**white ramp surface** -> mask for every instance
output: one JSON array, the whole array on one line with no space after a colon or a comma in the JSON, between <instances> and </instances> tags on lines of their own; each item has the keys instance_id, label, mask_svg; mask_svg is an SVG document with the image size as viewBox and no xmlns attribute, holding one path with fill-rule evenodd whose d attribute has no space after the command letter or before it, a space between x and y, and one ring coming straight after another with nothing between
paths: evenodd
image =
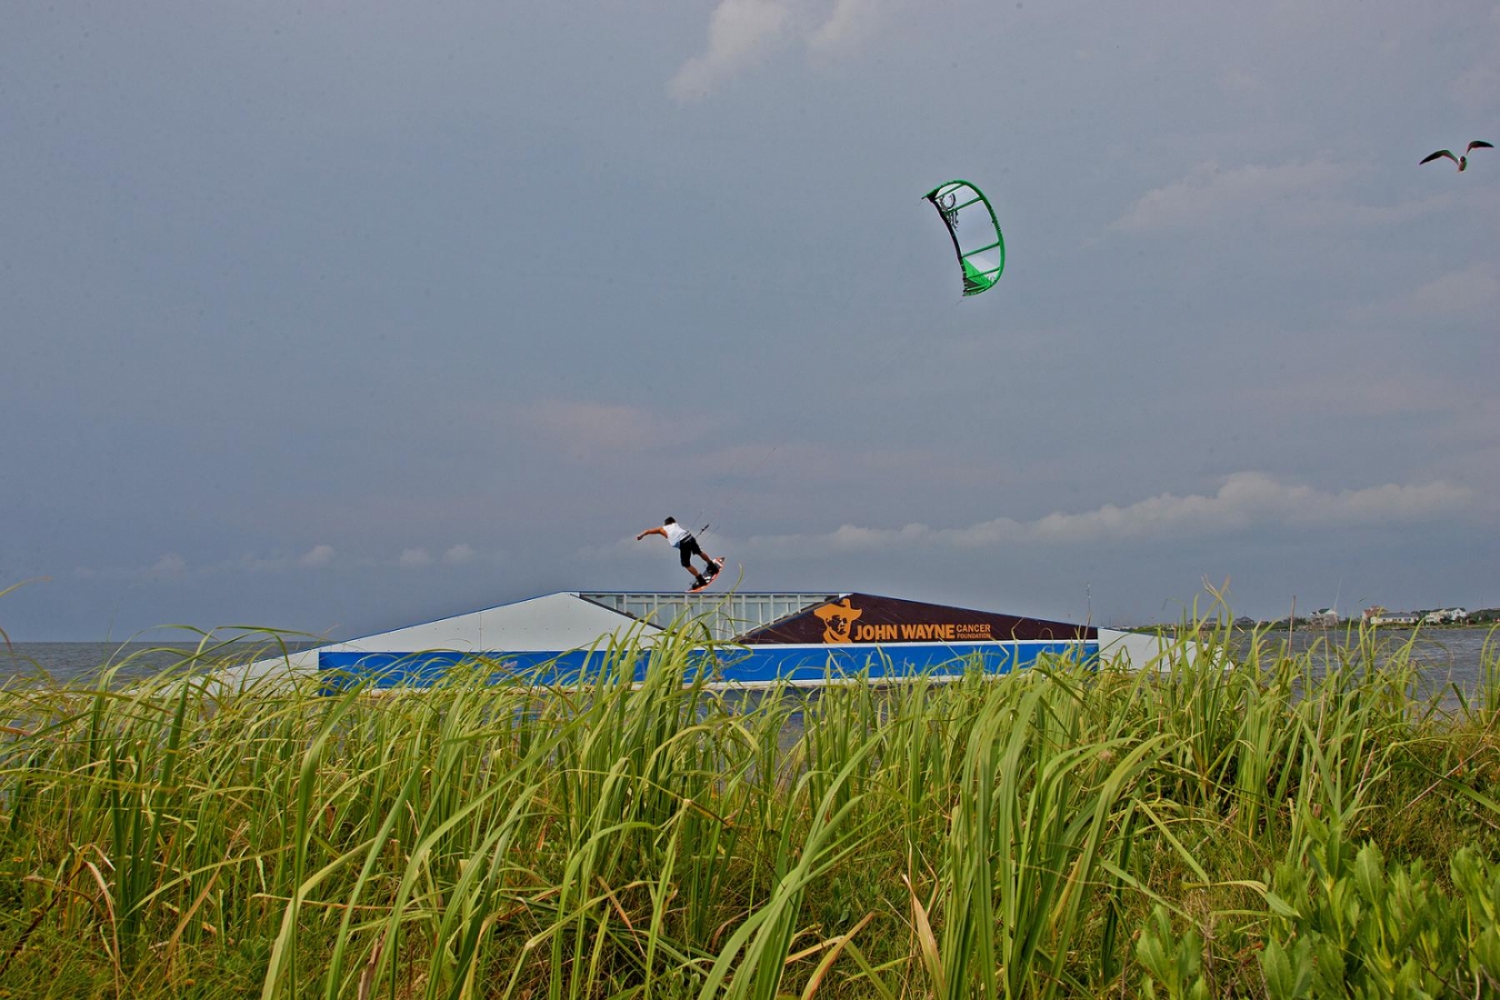
<instances>
[{"instance_id":1,"label":"white ramp surface","mask_svg":"<svg viewBox=\"0 0 1500 1000\"><path fill-rule=\"evenodd\" d=\"M270 676L316 672L321 652L383 653L450 652L467 653L561 651L590 648L629 634L646 641L662 632L662 628L580 597L577 592L563 592L296 652L283 659L264 660L220 673L221 680L231 683L244 683Z\"/></svg>"},{"instance_id":2,"label":"white ramp surface","mask_svg":"<svg viewBox=\"0 0 1500 1000\"><path fill-rule=\"evenodd\" d=\"M591 647L631 632L643 637L659 633L661 629L581 598L577 593L562 592L322 647L319 652L386 652L455 651L463 653L561 651Z\"/></svg>"}]
</instances>

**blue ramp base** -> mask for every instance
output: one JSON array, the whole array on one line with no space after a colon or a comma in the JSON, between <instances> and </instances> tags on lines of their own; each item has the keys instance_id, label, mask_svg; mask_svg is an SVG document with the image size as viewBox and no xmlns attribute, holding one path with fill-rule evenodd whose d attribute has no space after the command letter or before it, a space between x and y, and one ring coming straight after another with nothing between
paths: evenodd
<instances>
[{"instance_id":1,"label":"blue ramp base","mask_svg":"<svg viewBox=\"0 0 1500 1000\"><path fill-rule=\"evenodd\" d=\"M817 685L862 680L893 681L921 676L957 677L974 668L997 675L1034 665L1040 657L1097 659L1098 642L1036 640L963 644L898 644L875 646L727 646L697 653L697 669L708 672L710 686L767 686L778 683ZM590 683L628 663L635 681L643 681L650 662L649 650L621 658L619 651L557 651L466 653L450 651L392 652L320 652L317 659L324 692L337 692L359 684L379 688L432 686L458 666L469 676L491 683L515 682L543 686L570 686Z\"/></svg>"}]
</instances>

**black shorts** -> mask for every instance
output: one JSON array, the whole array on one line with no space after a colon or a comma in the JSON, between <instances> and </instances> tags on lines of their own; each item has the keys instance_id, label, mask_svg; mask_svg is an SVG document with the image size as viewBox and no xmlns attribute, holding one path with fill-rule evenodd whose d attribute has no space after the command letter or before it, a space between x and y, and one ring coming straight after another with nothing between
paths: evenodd
<instances>
[{"instance_id":1,"label":"black shorts","mask_svg":"<svg viewBox=\"0 0 1500 1000\"><path fill-rule=\"evenodd\" d=\"M707 561L706 557L699 546L694 536L688 534L679 543L678 547L682 566L691 569L691 557L695 554Z\"/></svg>"}]
</instances>

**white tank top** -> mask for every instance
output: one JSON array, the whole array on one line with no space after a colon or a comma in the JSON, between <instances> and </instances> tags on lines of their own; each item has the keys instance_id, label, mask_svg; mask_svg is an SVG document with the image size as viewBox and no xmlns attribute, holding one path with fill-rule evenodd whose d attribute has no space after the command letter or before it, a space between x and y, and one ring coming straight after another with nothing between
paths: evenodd
<instances>
[{"instance_id":1,"label":"white tank top","mask_svg":"<svg viewBox=\"0 0 1500 1000\"><path fill-rule=\"evenodd\" d=\"M679 547L682 540L688 536L689 532L676 523L663 525L667 540L674 547Z\"/></svg>"}]
</instances>

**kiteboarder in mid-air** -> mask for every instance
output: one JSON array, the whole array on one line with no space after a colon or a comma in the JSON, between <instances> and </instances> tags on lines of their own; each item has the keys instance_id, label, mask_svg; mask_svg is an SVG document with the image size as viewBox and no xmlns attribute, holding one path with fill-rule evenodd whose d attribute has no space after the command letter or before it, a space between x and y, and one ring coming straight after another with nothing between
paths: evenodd
<instances>
[{"instance_id":1,"label":"kiteboarder in mid-air","mask_svg":"<svg viewBox=\"0 0 1500 1000\"><path fill-rule=\"evenodd\" d=\"M644 530L635 537L638 542L649 535L661 535L674 547L679 550L681 566L694 577L694 585L688 592L695 592L706 588L719 573L725 562L724 558L712 559L703 552L693 534L680 526L673 517L667 517L661 526ZM692 564L691 559L695 554L706 563L706 570L701 574Z\"/></svg>"}]
</instances>

